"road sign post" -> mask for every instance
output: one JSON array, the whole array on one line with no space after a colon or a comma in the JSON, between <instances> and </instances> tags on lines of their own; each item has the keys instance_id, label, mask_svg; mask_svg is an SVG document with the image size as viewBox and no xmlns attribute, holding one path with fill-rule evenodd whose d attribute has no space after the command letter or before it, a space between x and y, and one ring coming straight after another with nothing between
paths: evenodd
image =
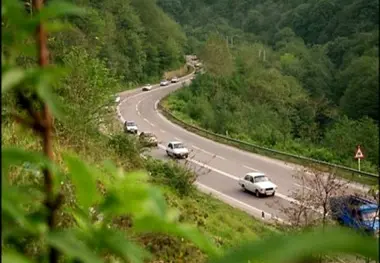
<instances>
[{"instance_id":1,"label":"road sign post","mask_svg":"<svg viewBox=\"0 0 380 263\"><path fill-rule=\"evenodd\" d=\"M361 160L362 158L363 160L364 156L360 147L360 145L358 145L357 148L354 158L358 160L358 168L359 172L361 169L360 164L361 166Z\"/></svg>"}]
</instances>

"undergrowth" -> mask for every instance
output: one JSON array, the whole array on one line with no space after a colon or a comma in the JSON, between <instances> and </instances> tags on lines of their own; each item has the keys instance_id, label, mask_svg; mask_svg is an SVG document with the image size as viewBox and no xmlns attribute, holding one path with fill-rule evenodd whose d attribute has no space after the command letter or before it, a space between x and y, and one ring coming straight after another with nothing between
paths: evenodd
<instances>
[{"instance_id":1,"label":"undergrowth","mask_svg":"<svg viewBox=\"0 0 380 263\"><path fill-rule=\"evenodd\" d=\"M111 160L126 170L137 169L145 169L149 172L151 181L155 184L160 186L169 205L180 210L179 221L194 224L213 240L217 246L224 248L232 247L242 241L261 238L276 232L276 229L266 225L242 211L231 207L208 195L198 192L192 184L196 178L195 174L173 162L167 162L151 159L145 160L140 157L140 147L136 139L121 132L121 126L115 118L111 117L106 120L120 129L112 131L115 135L108 137L94 132L71 134L67 131L65 136L58 137L54 146L58 164L62 162L61 153L68 151L74 151L84 160L95 166L99 167L107 160ZM155 255L151 262L205 262L207 256L190 242L183 239L162 234L143 234L135 236L136 240ZM2 125L2 141L3 147L10 146L16 146L31 150L39 149L38 143L31 134L16 124L11 122ZM75 197L72 186L68 185L63 188L65 199L64 208L60 213L58 226L72 227L74 220L70 214L65 212L74 202ZM40 177L36 176L37 168L30 167L15 175L14 182L23 183L38 183ZM130 233L132 224L130 218L123 216L114 220L114 227ZM28 253L32 253L40 246L35 244L29 244ZM94 214L94 221L98 216Z\"/></svg>"}]
</instances>

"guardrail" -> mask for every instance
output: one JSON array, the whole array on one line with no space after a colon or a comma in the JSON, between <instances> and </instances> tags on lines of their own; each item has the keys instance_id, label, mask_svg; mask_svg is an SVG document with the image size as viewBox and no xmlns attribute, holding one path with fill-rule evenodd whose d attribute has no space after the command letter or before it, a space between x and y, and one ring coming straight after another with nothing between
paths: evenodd
<instances>
[{"instance_id":1,"label":"guardrail","mask_svg":"<svg viewBox=\"0 0 380 263\"><path fill-rule=\"evenodd\" d=\"M261 150L275 154L284 156L289 157L300 160L313 163L327 166L343 170L347 172L355 173L364 176L372 178L379 178L380 175L362 171L348 167L336 164L329 163L324 161L314 159L298 155L288 153L272 149L246 142L225 136L226 135L217 134L199 127L195 126L185 122L177 117L161 105L161 101L171 94L169 94L161 100L158 104L158 109L160 110L171 118L183 125L185 128L190 129L196 130L211 136L219 138L231 142L248 147Z\"/></svg>"}]
</instances>

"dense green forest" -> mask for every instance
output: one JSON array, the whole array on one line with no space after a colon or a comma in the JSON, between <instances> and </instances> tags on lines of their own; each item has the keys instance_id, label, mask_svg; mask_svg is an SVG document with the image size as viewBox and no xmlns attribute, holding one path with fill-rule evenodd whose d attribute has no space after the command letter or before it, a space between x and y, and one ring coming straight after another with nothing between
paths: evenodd
<instances>
[{"instance_id":1,"label":"dense green forest","mask_svg":"<svg viewBox=\"0 0 380 263\"><path fill-rule=\"evenodd\" d=\"M379 162L379 127L378 36L379 2L374 0L292 1L253 0L237 1L230 0L204 1L158 0L159 5L182 25L188 37L189 48L198 54L204 62L207 73L198 77L189 88L178 91L169 101L171 109L207 129L261 145L357 168L353 157L356 145L360 144L366 156L362 169L376 173Z\"/></svg>"},{"instance_id":2,"label":"dense green forest","mask_svg":"<svg viewBox=\"0 0 380 263\"><path fill-rule=\"evenodd\" d=\"M230 262L235 259L246 262L252 259L269 262L309 260L314 253L349 252L375 258L377 246L372 240L341 229L318 230L314 232L285 234L281 228L270 226L209 196L196 191L194 184L195 173L173 162L141 158L142 149L136 138L124 134L115 115L115 93L145 82L158 80L164 74L183 65L185 54L200 47L193 39L187 38L179 25L159 8L154 0L70 0L81 8L59 1L44 1L48 5L38 12L29 5L33 2L38 6L42 1L3 0L2 5L2 256L3 262L136 262ZM220 92L229 83L240 81L235 72L235 54L217 37L210 39L202 54L205 60L217 62L209 65L210 75L197 79L197 83L210 81L220 85ZM239 64L242 72L249 69L245 59ZM220 67L215 57L221 55L225 67ZM292 101L297 99L297 94L292 94ZM300 94L300 102L307 95ZM207 103L196 106L207 107ZM288 253L290 247L294 253ZM214 114L211 109L207 114Z\"/></svg>"},{"instance_id":3,"label":"dense green forest","mask_svg":"<svg viewBox=\"0 0 380 263\"><path fill-rule=\"evenodd\" d=\"M165 14L152 0L135 0L131 1L115 0L104 1L94 0L70 1L87 9L87 15L82 17L70 16L65 18L70 24L70 29L53 33L49 37L48 42L50 50L51 63L64 66L67 70L67 74L59 85L55 85L56 90L62 101L69 101L65 113L76 118L67 118L66 126L58 123L58 127L70 132L82 130L79 121L90 130L98 125L100 120L99 116L107 113L105 106L113 102L113 94L120 91L135 87L142 83L158 81L162 77L164 72L173 69L177 69L185 63L184 52L186 44L186 37L179 25ZM19 64L27 67L34 64L35 60L23 53L18 55L16 59ZM12 96L3 100L3 111L12 106L15 102ZM13 49L5 43L2 50L6 54ZM3 31L3 39L11 38ZM80 121L77 117L77 112L81 112Z\"/></svg>"},{"instance_id":4,"label":"dense green forest","mask_svg":"<svg viewBox=\"0 0 380 263\"><path fill-rule=\"evenodd\" d=\"M63 156L69 152L74 152L92 167L107 170L101 165L110 160L127 172L144 169L150 172L149 183L160 188L165 200L159 199L162 207L166 200L170 208L177 208L182 222L193 223L212 240L216 240L225 248L235 245L242 239L251 239L257 235L267 235L273 233L271 229L247 215L196 191L192 184L195 174L176 165L154 160L144 161L140 155L142 149L136 140L122 133L121 125L116 118L115 93L134 87L141 83L159 81L164 72L181 67L185 61L186 36L178 25L150 0L116 0L70 1L86 9L86 16L66 16L62 19L71 25L64 30L55 24L48 36L49 62L66 70L51 76L41 70L39 76L25 79L14 88L5 92L4 84L16 84L20 75L20 69L25 69L29 73L36 69L37 59L34 28L27 26L35 11L23 7L22 2L16 8L14 0L2 1L2 53L2 151L18 148L30 151L41 151L39 132L34 133L17 121L25 117L28 123L33 120L29 114L28 102L32 101L37 111L42 108L33 87L48 89L51 84L58 99L51 111L60 115L54 122L54 140L53 145L55 161L66 173L72 173ZM92 211L86 233L78 231L87 218L77 215L81 202L79 186L65 177L60 186L64 200L58 212L57 228L78 235L60 243L65 248L59 247L71 260L83 262L98 262L88 256L98 252L103 260L111 263L120 258L129 259L122 262L142 262L146 255L135 243L152 253L151 262L168 261L205 262L207 254L190 240L179 238L173 235L149 231L145 233L133 233L130 211L102 223L100 211ZM55 262L47 259L47 225L43 224L46 212L43 201L44 178L40 169L41 162L34 163L24 156L20 166L10 171L9 179L2 169L2 222L5 230L2 236L2 254L5 262ZM139 193L119 188L118 193L128 199L128 204L143 212L144 205L139 203ZM112 188L105 184L111 177L107 171L107 177L99 178L99 187L104 195L106 190L111 192ZM89 237L106 225L108 230L119 232L119 236L110 234ZM87 186L91 186L91 177L83 168L77 176L89 176L83 180ZM225 214L230 215L227 224L218 219ZM93 192L88 188L83 190L90 199ZM19 12L10 13L9 5ZM241 218L246 218L250 223L241 223ZM48 72L58 71L49 65ZM27 258L19 258L15 252L21 254ZM67 246L74 248L71 252L66 250ZM100 125L106 136L99 132ZM2 165L5 157L9 157L3 152ZM58 15L62 10L51 12ZM32 230L25 228L32 224ZM229 229L222 233L219 229ZM146 188L145 183L139 187ZM17 152L13 157L21 155ZM99 245L103 250L99 252Z\"/></svg>"}]
</instances>

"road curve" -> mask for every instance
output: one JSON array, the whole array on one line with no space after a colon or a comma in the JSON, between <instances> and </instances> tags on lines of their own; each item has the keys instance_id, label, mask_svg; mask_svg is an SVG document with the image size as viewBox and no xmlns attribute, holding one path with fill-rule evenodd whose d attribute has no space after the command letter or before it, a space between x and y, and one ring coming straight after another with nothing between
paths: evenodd
<instances>
[{"instance_id":1,"label":"road curve","mask_svg":"<svg viewBox=\"0 0 380 263\"><path fill-rule=\"evenodd\" d=\"M294 190L301 187L293 177L295 171L293 166L284 162L244 151L213 141L192 133L169 121L157 110L158 101L169 93L181 87L184 83L188 85L190 77L181 78L179 83L169 85L165 87L153 86L152 90L144 93L140 89L120 94L121 101L117 108L120 121L134 120L141 131L151 131L157 136L160 143L159 147L150 153L154 158L166 159L165 147L169 141L176 140L183 141L192 153L188 160L184 162L198 173L197 185L203 191L214 194L220 199L232 205L240 208L256 216L261 216L264 211L266 220L272 217L287 219L279 207L287 208L293 200L289 194ZM257 171L264 172L279 187L275 197L257 198L250 194L243 192L237 183L238 178L251 171Z\"/></svg>"}]
</instances>

